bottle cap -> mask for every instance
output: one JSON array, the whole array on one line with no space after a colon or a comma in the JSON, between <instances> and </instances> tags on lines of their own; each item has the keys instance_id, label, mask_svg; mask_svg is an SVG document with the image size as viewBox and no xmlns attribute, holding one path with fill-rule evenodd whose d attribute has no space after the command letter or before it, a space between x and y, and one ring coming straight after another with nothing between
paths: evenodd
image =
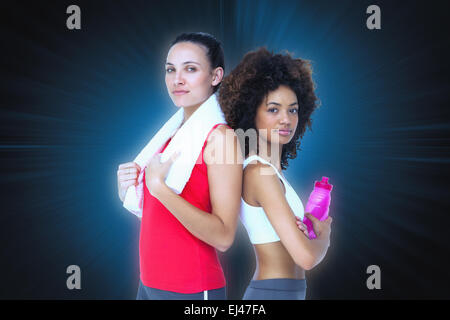
<instances>
[{"instance_id":1,"label":"bottle cap","mask_svg":"<svg viewBox=\"0 0 450 320\"><path fill-rule=\"evenodd\" d=\"M329 185L328 180L330 178L323 176L321 181L315 181L315 187L323 188L331 191L333 187L334 186L330 184Z\"/></svg>"}]
</instances>

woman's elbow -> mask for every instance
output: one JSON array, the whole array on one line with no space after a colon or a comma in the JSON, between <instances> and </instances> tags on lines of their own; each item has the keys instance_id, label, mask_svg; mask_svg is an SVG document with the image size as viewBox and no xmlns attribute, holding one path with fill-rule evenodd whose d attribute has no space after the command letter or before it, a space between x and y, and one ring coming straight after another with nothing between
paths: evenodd
<instances>
[{"instance_id":1,"label":"woman's elbow","mask_svg":"<svg viewBox=\"0 0 450 320\"><path fill-rule=\"evenodd\" d=\"M216 249L221 252L226 252L232 245L234 241L234 233L231 235L224 236L221 242L216 246Z\"/></svg>"},{"instance_id":2,"label":"woman's elbow","mask_svg":"<svg viewBox=\"0 0 450 320\"><path fill-rule=\"evenodd\" d=\"M313 256L307 255L309 256L304 256L298 257L295 260L296 265L307 271L311 270L312 269L316 266L316 258L315 260Z\"/></svg>"},{"instance_id":3,"label":"woman's elbow","mask_svg":"<svg viewBox=\"0 0 450 320\"><path fill-rule=\"evenodd\" d=\"M230 247L231 246L223 245L219 245L215 246L215 249L223 253L227 251Z\"/></svg>"},{"instance_id":4,"label":"woman's elbow","mask_svg":"<svg viewBox=\"0 0 450 320\"><path fill-rule=\"evenodd\" d=\"M319 264L320 264L326 254L328 248L328 244L324 248L325 242L324 245L314 247L310 247L305 250L301 250L300 252L296 251L292 256L295 263L299 266L308 271L314 268Z\"/></svg>"},{"instance_id":5,"label":"woman's elbow","mask_svg":"<svg viewBox=\"0 0 450 320\"><path fill-rule=\"evenodd\" d=\"M306 271L309 271L314 268L315 265L313 263L307 262L303 262L301 263L297 263L298 267L299 266Z\"/></svg>"},{"instance_id":6,"label":"woman's elbow","mask_svg":"<svg viewBox=\"0 0 450 320\"><path fill-rule=\"evenodd\" d=\"M229 248L229 246L217 246L216 249L221 252L223 253L227 251Z\"/></svg>"}]
</instances>

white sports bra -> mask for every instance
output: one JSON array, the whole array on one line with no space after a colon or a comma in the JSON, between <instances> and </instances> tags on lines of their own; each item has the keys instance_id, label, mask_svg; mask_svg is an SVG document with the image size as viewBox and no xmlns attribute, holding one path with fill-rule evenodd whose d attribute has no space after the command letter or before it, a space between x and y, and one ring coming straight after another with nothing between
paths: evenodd
<instances>
[{"instance_id":1,"label":"white sports bra","mask_svg":"<svg viewBox=\"0 0 450 320\"><path fill-rule=\"evenodd\" d=\"M262 207L257 207L247 204L241 196L241 203L240 218L248 233L250 240L253 244L261 244L280 241L280 239L275 231ZM303 220L304 214L304 208L300 199L294 190L287 181L272 164L256 155L253 155L244 160L243 167L244 169L252 160L257 160L264 164L270 165L275 171L278 176L282 181L285 187L286 192L285 194L287 202L296 216Z\"/></svg>"}]
</instances>

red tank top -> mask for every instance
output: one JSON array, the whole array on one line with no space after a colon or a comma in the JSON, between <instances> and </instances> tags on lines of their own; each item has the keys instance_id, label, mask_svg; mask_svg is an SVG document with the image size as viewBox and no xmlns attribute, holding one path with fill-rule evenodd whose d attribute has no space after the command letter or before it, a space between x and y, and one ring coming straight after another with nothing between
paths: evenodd
<instances>
[{"instance_id":1,"label":"red tank top","mask_svg":"<svg viewBox=\"0 0 450 320\"><path fill-rule=\"evenodd\" d=\"M162 290L184 293L193 293L225 287L225 278L215 248L192 235L157 199L150 194L144 182L144 195L143 212L141 222L139 250L140 256L140 276L142 283L146 286ZM207 166L203 160L203 154L209 134L220 124L216 124L210 131L188 181L185 186L180 196L193 205L206 212L211 213L212 209L210 199ZM163 147L160 152L164 151L170 140L170 138Z\"/></svg>"}]
</instances>

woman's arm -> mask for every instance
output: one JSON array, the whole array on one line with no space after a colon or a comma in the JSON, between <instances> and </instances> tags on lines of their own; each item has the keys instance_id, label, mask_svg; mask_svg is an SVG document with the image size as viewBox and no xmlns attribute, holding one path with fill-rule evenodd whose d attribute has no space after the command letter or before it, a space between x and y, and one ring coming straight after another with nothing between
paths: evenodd
<instances>
[{"instance_id":1,"label":"woman's arm","mask_svg":"<svg viewBox=\"0 0 450 320\"><path fill-rule=\"evenodd\" d=\"M318 222L323 224L320 234L313 240L309 240L296 224L296 219L285 197L281 182L276 174L270 175L262 175L260 170L271 170L270 166L259 163L247 166L244 183L244 188L250 187L252 197L264 210L270 222L279 236L282 243L293 259L296 264L307 270L311 269L321 262L325 255L329 246L329 238L331 230L329 226L330 220L326 222Z\"/></svg>"},{"instance_id":2,"label":"woman's arm","mask_svg":"<svg viewBox=\"0 0 450 320\"><path fill-rule=\"evenodd\" d=\"M153 177L146 183L149 190L194 236L223 252L227 250L233 243L237 225L242 187L242 161L239 143L235 134L228 131L232 138L227 140L227 127L219 126L211 134L204 151L204 157L208 170L208 179L212 209L211 214L197 208L171 190L164 182L165 176ZM149 172L153 171L152 167Z\"/></svg>"}]
</instances>

